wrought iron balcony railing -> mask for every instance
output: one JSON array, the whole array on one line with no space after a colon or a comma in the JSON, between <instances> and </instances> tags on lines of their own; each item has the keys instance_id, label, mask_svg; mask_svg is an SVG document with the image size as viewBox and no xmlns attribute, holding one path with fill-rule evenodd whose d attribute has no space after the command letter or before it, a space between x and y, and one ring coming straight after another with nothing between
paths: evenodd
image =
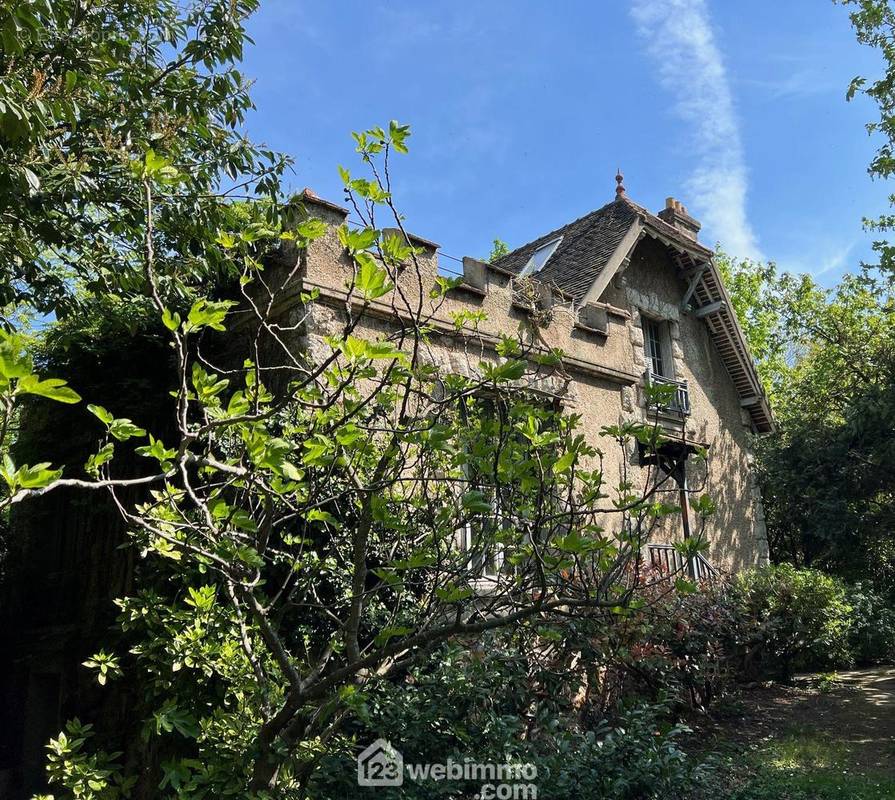
<instances>
[{"instance_id":1,"label":"wrought iron balcony railing","mask_svg":"<svg viewBox=\"0 0 895 800\"><path fill-rule=\"evenodd\" d=\"M659 410L673 412L686 416L690 414L690 401L687 381L677 380L663 376L648 370L645 375L645 381L648 386L669 386L675 389L670 401L657 403Z\"/></svg>"},{"instance_id":2,"label":"wrought iron balcony railing","mask_svg":"<svg viewBox=\"0 0 895 800\"><path fill-rule=\"evenodd\" d=\"M672 545L666 544L648 544L647 549L651 566L668 576L677 575L689 576L696 580L712 582L718 577L718 572L702 554L693 555L689 560Z\"/></svg>"}]
</instances>

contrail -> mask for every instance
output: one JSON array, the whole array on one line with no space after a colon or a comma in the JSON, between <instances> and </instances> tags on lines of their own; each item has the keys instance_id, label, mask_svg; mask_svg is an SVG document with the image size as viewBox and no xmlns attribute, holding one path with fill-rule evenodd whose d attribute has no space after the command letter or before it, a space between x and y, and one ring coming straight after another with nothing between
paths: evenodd
<instances>
[{"instance_id":1,"label":"contrail","mask_svg":"<svg viewBox=\"0 0 895 800\"><path fill-rule=\"evenodd\" d=\"M631 14L650 55L656 62L661 82L674 98L674 109L691 131L692 153L697 162L687 182L688 202L703 222L710 236L718 240L731 255L759 259L763 258L746 214L747 172L738 125L723 60L717 47L704 0L633 0Z\"/></svg>"}]
</instances>

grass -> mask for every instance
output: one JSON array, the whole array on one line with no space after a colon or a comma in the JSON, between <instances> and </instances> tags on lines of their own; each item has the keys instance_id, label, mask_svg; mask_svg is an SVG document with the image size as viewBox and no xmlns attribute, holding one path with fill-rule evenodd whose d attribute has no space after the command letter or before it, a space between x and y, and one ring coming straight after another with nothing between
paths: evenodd
<instances>
[{"instance_id":1,"label":"grass","mask_svg":"<svg viewBox=\"0 0 895 800\"><path fill-rule=\"evenodd\" d=\"M892 800L895 796L895 778L881 772L854 769L847 744L829 736L804 728L784 731L780 736L755 745L746 753L731 754L721 758L721 786L712 787L710 797L723 797L727 800Z\"/></svg>"}]
</instances>

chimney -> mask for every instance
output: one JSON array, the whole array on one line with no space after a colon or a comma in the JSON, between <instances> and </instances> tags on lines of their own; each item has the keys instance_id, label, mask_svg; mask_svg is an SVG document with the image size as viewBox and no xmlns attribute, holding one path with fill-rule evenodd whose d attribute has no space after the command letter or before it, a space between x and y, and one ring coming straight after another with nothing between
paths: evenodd
<instances>
[{"instance_id":1,"label":"chimney","mask_svg":"<svg viewBox=\"0 0 895 800\"><path fill-rule=\"evenodd\" d=\"M688 214L686 209L679 201L672 197L666 198L666 207L657 214L659 218L676 228L689 238L695 241L701 226L699 222Z\"/></svg>"}]
</instances>

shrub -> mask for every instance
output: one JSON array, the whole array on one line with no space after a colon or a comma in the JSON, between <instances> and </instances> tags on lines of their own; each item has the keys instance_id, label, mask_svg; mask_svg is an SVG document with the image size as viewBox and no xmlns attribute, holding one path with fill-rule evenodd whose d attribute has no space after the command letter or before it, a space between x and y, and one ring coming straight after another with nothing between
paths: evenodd
<instances>
[{"instance_id":1,"label":"shrub","mask_svg":"<svg viewBox=\"0 0 895 800\"><path fill-rule=\"evenodd\" d=\"M551 741L551 752L538 754L532 761L537 765L542 796L557 800L576 800L583 797L589 800L643 800L686 796L702 778L701 769L678 747L678 738L689 731L685 726L668 724L668 709L660 705L639 705L623 711L610 728L583 732L563 732Z\"/></svg>"},{"instance_id":2,"label":"shrub","mask_svg":"<svg viewBox=\"0 0 895 800\"><path fill-rule=\"evenodd\" d=\"M738 605L739 624L735 632L734 644L739 650L744 673L748 675L763 673L789 679L795 670L847 666L852 663L849 639L852 623L852 608L848 601L846 586L837 579L812 569L797 569L789 564L770 566L740 574L734 580L732 589Z\"/></svg>"},{"instance_id":3,"label":"shrub","mask_svg":"<svg viewBox=\"0 0 895 800\"><path fill-rule=\"evenodd\" d=\"M537 771L538 796L561 800L584 797L594 800L636 800L683 795L699 774L677 743L685 728L670 723L668 706L634 701L609 718L588 724L576 708L572 692L558 690L569 674L555 673L556 688L548 683L550 669L542 669L539 653L522 651L528 643L495 636L469 649L443 648L430 663L438 666L413 669L401 683L387 682L357 701L357 718L337 741L330 742L309 787L309 797L348 800L366 798L370 790L356 786L356 753L379 737L389 740L402 754L406 764L461 762L533 764ZM425 799L474 796L482 786L475 781L417 781L406 778L403 787L378 789L380 798Z\"/></svg>"},{"instance_id":4,"label":"shrub","mask_svg":"<svg viewBox=\"0 0 895 800\"><path fill-rule=\"evenodd\" d=\"M667 697L673 704L699 708L707 707L733 677L731 656L725 642L730 630L738 625L738 611L727 584L704 585L694 593L684 594L674 591L669 583L648 581L639 599L643 604L624 615L602 623L602 630L591 641L591 647L583 650L587 658L603 666L603 684L614 684L614 696L603 696L602 714L610 710L627 696L638 695L653 703Z\"/></svg>"},{"instance_id":5,"label":"shrub","mask_svg":"<svg viewBox=\"0 0 895 800\"><path fill-rule=\"evenodd\" d=\"M848 590L848 599L852 609L852 623L849 633L849 646L855 661L860 664L867 664L895 660L895 610L888 606L886 599L866 583L857 583Z\"/></svg>"}]
</instances>

